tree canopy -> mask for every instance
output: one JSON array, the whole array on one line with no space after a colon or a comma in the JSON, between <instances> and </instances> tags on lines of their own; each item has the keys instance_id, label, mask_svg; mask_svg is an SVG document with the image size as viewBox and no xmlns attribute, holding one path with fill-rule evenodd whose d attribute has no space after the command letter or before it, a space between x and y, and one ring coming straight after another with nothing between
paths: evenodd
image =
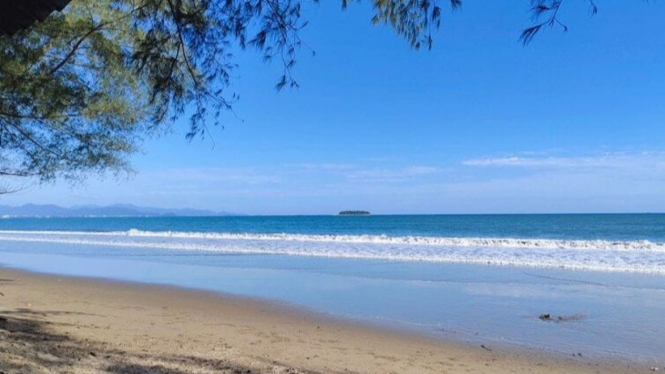
<instances>
[{"instance_id":1,"label":"tree canopy","mask_svg":"<svg viewBox=\"0 0 665 374\"><path fill-rule=\"evenodd\" d=\"M187 110L190 121L189 138L205 134L208 125L217 125L221 111L229 109L237 97L227 92L234 63L231 51L238 48L255 48L268 61L275 60L284 68L277 80L276 88L297 87L292 71L301 42L298 33L308 23L300 17L303 0L73 0L63 12L53 14L43 22L14 35L0 37L0 176L31 177L44 181L60 178L77 178L89 172L120 171L130 168L126 157L136 150L144 137L158 134ZM443 12L460 8L462 0L371 0L375 10L372 23L389 25L414 48L432 48L432 32L440 26ZM522 33L521 42L528 43L545 26L563 25L556 16L563 0L530 0L536 24ZM342 8L347 7L348 0L342 0ZM595 5L590 2L594 14Z\"/></svg>"}]
</instances>

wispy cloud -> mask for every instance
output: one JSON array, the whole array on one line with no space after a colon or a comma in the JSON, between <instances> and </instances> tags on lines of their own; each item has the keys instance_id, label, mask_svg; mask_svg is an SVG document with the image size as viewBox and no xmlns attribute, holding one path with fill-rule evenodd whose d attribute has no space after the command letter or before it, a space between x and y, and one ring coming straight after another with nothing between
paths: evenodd
<instances>
[{"instance_id":1,"label":"wispy cloud","mask_svg":"<svg viewBox=\"0 0 665 374\"><path fill-rule=\"evenodd\" d=\"M357 169L359 166L354 164L344 163L302 163L298 164L286 165L289 166L308 171L341 171Z\"/></svg>"},{"instance_id":2,"label":"wispy cloud","mask_svg":"<svg viewBox=\"0 0 665 374\"><path fill-rule=\"evenodd\" d=\"M379 181L386 182L397 182L438 174L447 169L439 167L427 165L416 165L389 167L370 167L363 165L347 163L303 163L299 164L287 165L287 166L296 168L302 172L327 174L330 177L337 179L341 178L355 182L375 182Z\"/></svg>"},{"instance_id":3,"label":"wispy cloud","mask_svg":"<svg viewBox=\"0 0 665 374\"><path fill-rule=\"evenodd\" d=\"M403 163L396 161L369 163L363 160L319 162L275 165L259 167L171 167L139 173L134 178L120 181L90 181L86 187L73 191L63 184L49 190L34 188L37 192L2 196L5 203L54 202L65 204L128 202L143 205L192 207L252 213L316 213L334 212L349 207L358 207L375 212L467 213L472 212L544 212L665 211L665 151L637 152L604 152L600 150L580 156L556 150L548 152L519 153L491 157L467 159L453 166L432 162Z\"/></svg>"},{"instance_id":4,"label":"wispy cloud","mask_svg":"<svg viewBox=\"0 0 665 374\"><path fill-rule=\"evenodd\" d=\"M446 169L430 166L406 166L408 167L396 168L380 168L360 169L345 175L346 178L353 181L368 182L399 182L421 178L438 174Z\"/></svg>"},{"instance_id":5,"label":"wispy cloud","mask_svg":"<svg viewBox=\"0 0 665 374\"><path fill-rule=\"evenodd\" d=\"M215 184L217 183L245 185L276 184L283 182L283 177L275 173L269 173L251 168L175 168L145 173L142 177L148 180L152 180L164 182L184 182L192 184L207 183Z\"/></svg>"},{"instance_id":6,"label":"wispy cloud","mask_svg":"<svg viewBox=\"0 0 665 374\"><path fill-rule=\"evenodd\" d=\"M622 153L606 154L594 156L570 157L522 157L516 156L492 158L483 158L469 159L462 162L462 165L468 166L485 167L511 167L534 168L560 168L565 169L588 168L612 168L616 169L637 168L644 169L665 168L665 153L661 152L646 152L632 154Z\"/></svg>"}]
</instances>

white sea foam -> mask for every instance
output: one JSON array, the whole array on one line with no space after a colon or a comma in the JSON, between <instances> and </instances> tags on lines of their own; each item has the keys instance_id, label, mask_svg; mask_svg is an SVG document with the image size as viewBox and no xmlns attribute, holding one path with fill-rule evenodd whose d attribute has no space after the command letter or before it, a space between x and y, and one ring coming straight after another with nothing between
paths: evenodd
<instances>
[{"instance_id":1,"label":"white sea foam","mask_svg":"<svg viewBox=\"0 0 665 374\"><path fill-rule=\"evenodd\" d=\"M316 234L315 235L279 233L273 234L238 233L208 232L154 231L147 231L132 229L127 231L94 232L78 231L34 231L0 230L0 235L18 235L46 237L68 236L166 238L217 240L285 241L365 244L412 245L458 247L530 248L555 249L574 249L597 250L626 251L652 251L665 253L665 242L653 242L646 240L630 241L584 240L509 238L409 236Z\"/></svg>"},{"instance_id":2,"label":"white sea foam","mask_svg":"<svg viewBox=\"0 0 665 374\"><path fill-rule=\"evenodd\" d=\"M193 251L206 251L224 253L267 254L410 261L469 263L538 267L554 267L589 270L652 273L665 274L665 243L645 241L569 240L543 239L436 237L416 236L271 234L150 231L133 230L108 232L58 231L0 231L0 241L56 243L78 245Z\"/></svg>"}]
</instances>

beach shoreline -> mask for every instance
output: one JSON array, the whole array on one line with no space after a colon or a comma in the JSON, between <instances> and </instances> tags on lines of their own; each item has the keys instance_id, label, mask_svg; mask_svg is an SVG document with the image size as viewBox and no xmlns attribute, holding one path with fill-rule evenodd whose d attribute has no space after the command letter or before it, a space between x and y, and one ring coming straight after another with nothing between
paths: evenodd
<instances>
[{"instance_id":1,"label":"beach shoreline","mask_svg":"<svg viewBox=\"0 0 665 374\"><path fill-rule=\"evenodd\" d=\"M7 372L67 372L158 373L172 374L193 372L264 373L481 373L624 373L649 371L647 366L579 357L562 357L529 350L441 341L405 332L379 328L357 322L343 320L264 300L168 286L43 274L0 267L0 290L4 295L0 300L0 335L0 370Z\"/></svg>"}]
</instances>

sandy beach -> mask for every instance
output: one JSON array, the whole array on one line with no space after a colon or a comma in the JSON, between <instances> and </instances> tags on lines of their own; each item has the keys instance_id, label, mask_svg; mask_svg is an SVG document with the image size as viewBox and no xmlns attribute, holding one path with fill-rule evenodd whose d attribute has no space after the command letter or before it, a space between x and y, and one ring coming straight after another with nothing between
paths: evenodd
<instances>
[{"instance_id":1,"label":"sandy beach","mask_svg":"<svg viewBox=\"0 0 665 374\"><path fill-rule=\"evenodd\" d=\"M482 347L440 342L396 332L380 330L276 305L269 302L174 288L37 274L0 268L1 305L0 310L0 371L7 373L156 373L170 374L189 373L537 373L612 373L645 372L649 369L624 364L592 362L582 358L549 357L488 346Z\"/></svg>"}]
</instances>

